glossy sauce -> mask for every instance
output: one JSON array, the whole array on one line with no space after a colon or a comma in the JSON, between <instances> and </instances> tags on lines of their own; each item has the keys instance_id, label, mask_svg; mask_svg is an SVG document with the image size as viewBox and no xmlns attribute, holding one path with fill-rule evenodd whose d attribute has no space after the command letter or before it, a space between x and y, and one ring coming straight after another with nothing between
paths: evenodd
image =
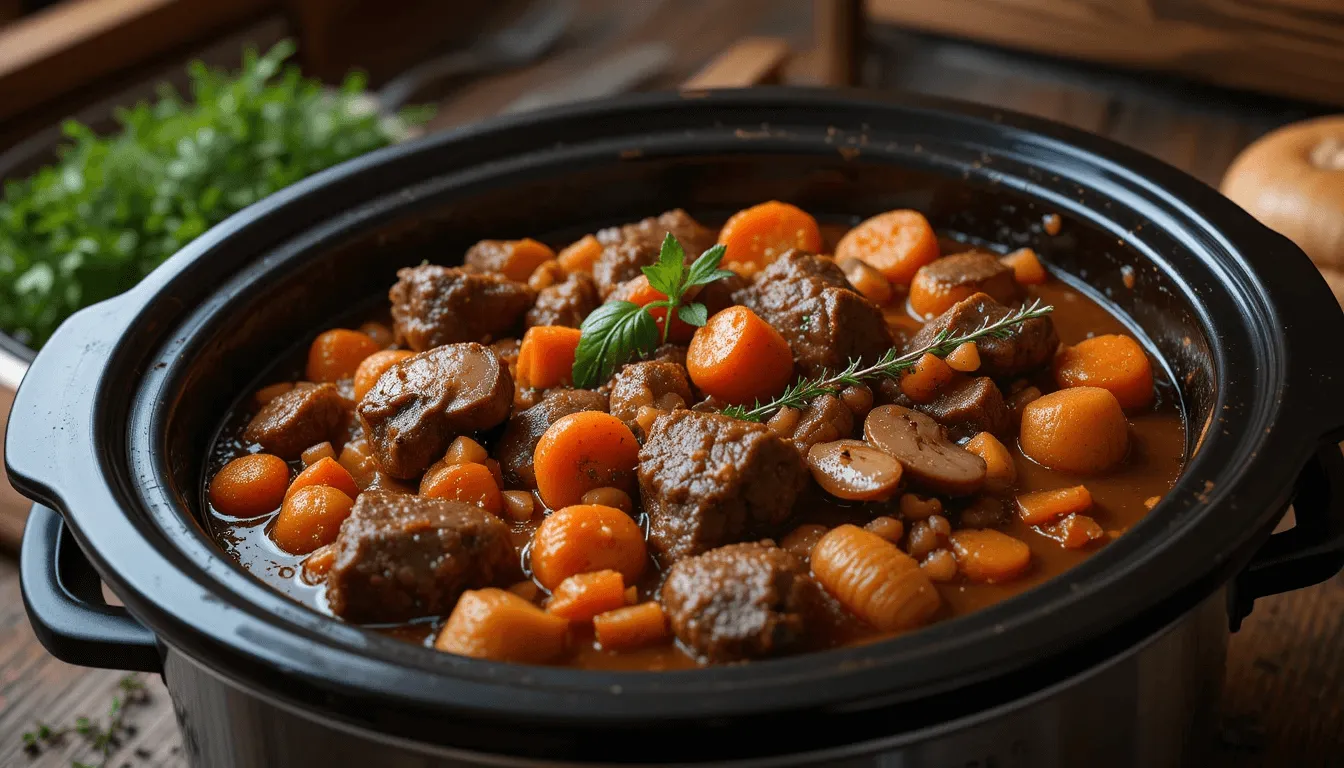
<instances>
[{"instance_id":1,"label":"glossy sauce","mask_svg":"<svg viewBox=\"0 0 1344 768\"><path fill-rule=\"evenodd\" d=\"M1153 366L1157 395L1153 406L1143 412L1127 414L1130 425L1130 454L1124 464L1100 476L1077 476L1047 469L1024 457L1014 440L1008 445L1018 469L1018 490L1041 490L1086 484L1094 503L1088 514L1098 522L1107 536L1079 550L1068 549L1009 514L999 529L1027 543L1033 554L1032 568L1024 577L1004 584L976 584L957 579L936 585L945 603L935 621L967 613L1031 588L1066 571L1133 526L1147 513L1146 500L1167 493L1182 469L1186 440L1180 407L1166 367L1158 359ZM225 517L207 505L212 533L221 547L245 569L283 593L323 613L328 613L324 586L307 584L302 575L302 557L282 552L266 534L275 514L244 520ZM1028 287L1027 293L1056 307L1052 317L1062 344L1074 344L1093 335L1134 332L1087 295L1054 276L1043 285ZM673 643L621 654L594 648L590 630L578 630L569 666L594 669L656 670L694 667L697 663ZM861 525L882 513L900 519L895 500L882 503L840 502L811 485L797 503L795 517L784 530L761 532L778 540L799 524L816 523L832 526L848 522ZM229 459L260 450L239 438L252 414L248 397L243 406L230 414L208 460L205 478L211 478ZM837 617L827 641L831 646L874 641L882 636L851 617ZM429 646L446 616L402 625L373 627L385 634ZM898 332L898 341L916 331L921 324L906 313L904 299L895 300L885 310L890 323ZM520 558L542 516L539 502L537 515L527 523L512 523L513 541ZM662 575L652 566L639 585L640 600L655 599ZM302 368L297 360L261 383L280 380ZM1043 392L1055 390L1049 368L1037 374ZM944 239L944 255L969 250L970 246ZM823 227L828 246L844 232L843 228ZM1011 513L1011 498L1002 502Z\"/></svg>"}]
</instances>

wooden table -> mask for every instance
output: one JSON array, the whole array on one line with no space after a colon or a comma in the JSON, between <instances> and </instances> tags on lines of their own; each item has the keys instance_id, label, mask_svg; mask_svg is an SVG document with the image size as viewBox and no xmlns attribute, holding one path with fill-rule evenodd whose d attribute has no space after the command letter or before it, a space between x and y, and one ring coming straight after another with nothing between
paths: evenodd
<instances>
[{"instance_id":1,"label":"wooden table","mask_svg":"<svg viewBox=\"0 0 1344 768\"><path fill-rule=\"evenodd\" d=\"M873 86L953 96L1061 120L1141 148L1214 185L1237 150L1274 126L1314 114L1310 107L1199 87L1154 77L1132 77L889 30L873 30L876 42L865 65L865 82ZM1338 766L1344 753L1344 575L1324 585L1263 600L1231 642L1219 748L1221 766ZM561 51L533 68L476 82L445 103L434 125L442 127L486 116L534 86L563 78L636 42L657 39L676 41L677 60L653 87L669 87L688 77L721 49L745 34L769 34L806 42L807 0L681 0L659 3L585 0L579 31L585 46ZM60 723L81 715L102 716L114 693L119 673L75 668L51 659L36 642L22 610L15 562L0 558L0 764L41 768L70 765L72 759L88 759L77 740L34 759L21 755L20 736L37 717ZM178 766L183 764L170 702L159 681L150 679L150 702L132 712L129 719L138 729L109 765Z\"/></svg>"}]
</instances>

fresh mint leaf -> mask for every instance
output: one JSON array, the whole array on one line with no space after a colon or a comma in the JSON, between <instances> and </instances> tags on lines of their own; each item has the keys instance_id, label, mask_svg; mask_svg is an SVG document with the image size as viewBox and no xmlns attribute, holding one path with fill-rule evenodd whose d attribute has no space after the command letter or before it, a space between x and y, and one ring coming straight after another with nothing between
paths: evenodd
<instances>
[{"instance_id":1,"label":"fresh mint leaf","mask_svg":"<svg viewBox=\"0 0 1344 768\"><path fill-rule=\"evenodd\" d=\"M707 307L700 303L692 303L681 306L678 310L678 317L691 326L702 327L707 323L708 317Z\"/></svg>"},{"instance_id":2,"label":"fresh mint leaf","mask_svg":"<svg viewBox=\"0 0 1344 768\"><path fill-rule=\"evenodd\" d=\"M736 274L732 271L718 269L726 250L724 245L720 244L712 247L701 254L689 268L686 279L686 287L704 285Z\"/></svg>"},{"instance_id":3,"label":"fresh mint leaf","mask_svg":"<svg viewBox=\"0 0 1344 768\"><path fill-rule=\"evenodd\" d=\"M640 269L648 279L651 287L662 293L670 299L678 299L685 289L684 282L686 274L685 255L684 250L678 240L668 231L661 245L659 259L655 264Z\"/></svg>"},{"instance_id":4,"label":"fresh mint leaf","mask_svg":"<svg viewBox=\"0 0 1344 768\"><path fill-rule=\"evenodd\" d=\"M591 388L607 380L619 365L627 361L641 350L655 346L658 340L657 324L645 308L627 301L612 301L604 304L590 314L581 325L581 334L572 371L573 382L576 387Z\"/></svg>"}]
</instances>

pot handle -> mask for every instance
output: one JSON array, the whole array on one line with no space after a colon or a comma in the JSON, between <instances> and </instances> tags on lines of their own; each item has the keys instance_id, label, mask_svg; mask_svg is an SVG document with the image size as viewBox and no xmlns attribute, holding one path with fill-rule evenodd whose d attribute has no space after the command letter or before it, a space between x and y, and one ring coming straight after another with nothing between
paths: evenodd
<instances>
[{"instance_id":1,"label":"pot handle","mask_svg":"<svg viewBox=\"0 0 1344 768\"><path fill-rule=\"evenodd\" d=\"M124 607L108 605L102 597L100 578L56 512L36 504L30 512L23 536L20 555L20 574L22 594L28 616L39 641L54 656L62 661L82 666L132 671L159 672L162 668L161 654L155 635L136 620Z\"/></svg>"},{"instance_id":2,"label":"pot handle","mask_svg":"<svg viewBox=\"0 0 1344 768\"><path fill-rule=\"evenodd\" d=\"M1231 609L1232 630L1236 630L1253 608L1254 599L1323 583L1344 568L1344 455L1337 444L1331 442L1319 447L1298 477L1293 503L1297 523L1293 528L1270 536L1236 580Z\"/></svg>"}]
</instances>

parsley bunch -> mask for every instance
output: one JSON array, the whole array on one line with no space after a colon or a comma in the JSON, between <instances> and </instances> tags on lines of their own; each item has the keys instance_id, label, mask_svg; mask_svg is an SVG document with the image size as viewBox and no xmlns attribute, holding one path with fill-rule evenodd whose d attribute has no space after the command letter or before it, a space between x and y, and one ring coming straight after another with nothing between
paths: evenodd
<instances>
[{"instance_id":1,"label":"parsley bunch","mask_svg":"<svg viewBox=\"0 0 1344 768\"><path fill-rule=\"evenodd\" d=\"M628 301L610 301L595 310L583 321L572 374L575 387L591 388L610 378L616 368L638 354L652 351L659 343L657 324L649 310L666 308L661 341L666 343L673 315L692 326L703 327L708 319L707 307L697 302L683 303L686 293L693 287L706 285L735 273L718 268L725 251L724 245L716 245L705 251L690 265L686 265L684 248L669 231L662 242L658 263L641 268L651 287L665 295L665 299L641 306Z\"/></svg>"},{"instance_id":2,"label":"parsley bunch","mask_svg":"<svg viewBox=\"0 0 1344 768\"><path fill-rule=\"evenodd\" d=\"M39 347L66 317L83 307L127 290L172 254L227 216L315 172L396 141L410 126L428 119L423 109L408 112L393 119L381 118L364 92L365 79L352 73L338 89L329 89L283 63L296 49L286 40L263 55L247 51L240 73L211 70L199 61L190 65L191 90L189 102L164 85L158 101L118 111L119 133L104 138L73 120L63 126L69 143L60 150L58 162L26 179L7 183L0 204L0 329L32 347Z\"/></svg>"}]
</instances>

